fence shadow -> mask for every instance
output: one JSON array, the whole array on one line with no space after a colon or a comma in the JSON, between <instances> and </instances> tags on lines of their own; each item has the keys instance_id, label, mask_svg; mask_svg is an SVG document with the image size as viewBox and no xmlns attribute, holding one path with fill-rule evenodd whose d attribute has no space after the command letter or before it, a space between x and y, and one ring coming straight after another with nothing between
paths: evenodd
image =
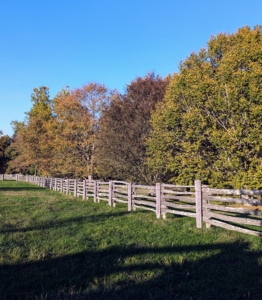
<instances>
[{"instance_id":1,"label":"fence shadow","mask_svg":"<svg viewBox=\"0 0 262 300\"><path fill-rule=\"evenodd\" d=\"M17 228L17 226L11 227L10 228L10 224L6 229L3 224L2 227L0 231L0 233L4 234L20 232L25 232L39 230L44 230L53 228L66 227L70 226L70 224L75 223L98 222L125 215L130 214L129 212L108 212L110 213L105 213L90 215L77 217L73 218L69 218L62 220L53 220L49 222L43 222L39 224L34 224L34 226L23 227L21 228Z\"/></svg>"},{"instance_id":2,"label":"fence shadow","mask_svg":"<svg viewBox=\"0 0 262 300\"><path fill-rule=\"evenodd\" d=\"M262 268L261 263L262 251L252 252L248 250L248 243L231 243L222 243L215 245L209 245L166 247L159 248L149 247L140 248L134 245L123 247L114 247L99 251L91 250L84 252L36 262L0 266L0 276L1 280L0 287L3 299L114 299L221 299L262 299ZM185 253L190 257L196 252L200 253L205 252L210 253L215 250L215 254L211 255L207 258L176 262L165 258ZM124 262L130 258L138 258L129 265ZM160 254L162 258L157 261L150 258Z\"/></svg>"},{"instance_id":3,"label":"fence shadow","mask_svg":"<svg viewBox=\"0 0 262 300\"><path fill-rule=\"evenodd\" d=\"M32 191L39 190L43 191L43 187L35 186L15 187L4 187L0 186L0 191L11 191L15 192L26 191L30 191L30 192Z\"/></svg>"}]
</instances>

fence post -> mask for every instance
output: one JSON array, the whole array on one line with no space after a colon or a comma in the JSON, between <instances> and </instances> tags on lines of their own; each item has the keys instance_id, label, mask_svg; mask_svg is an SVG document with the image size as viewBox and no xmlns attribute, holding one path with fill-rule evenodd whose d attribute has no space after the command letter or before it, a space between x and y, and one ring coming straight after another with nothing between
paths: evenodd
<instances>
[{"instance_id":1,"label":"fence post","mask_svg":"<svg viewBox=\"0 0 262 300\"><path fill-rule=\"evenodd\" d=\"M113 191L113 181L109 181L109 192L108 205L111 206L112 206Z\"/></svg>"},{"instance_id":2,"label":"fence post","mask_svg":"<svg viewBox=\"0 0 262 300\"><path fill-rule=\"evenodd\" d=\"M209 187L202 187L202 198L203 214L203 219L206 224L206 228L210 228L211 226L210 222L210 218L209 211L210 213L209 205L208 188Z\"/></svg>"},{"instance_id":3,"label":"fence post","mask_svg":"<svg viewBox=\"0 0 262 300\"><path fill-rule=\"evenodd\" d=\"M116 202L114 201L115 193L114 195L115 189L116 187L114 181L112 184L112 203L113 207L116 207Z\"/></svg>"},{"instance_id":4,"label":"fence post","mask_svg":"<svg viewBox=\"0 0 262 300\"><path fill-rule=\"evenodd\" d=\"M164 194L162 191L162 186L160 186L160 206L161 210L161 214L164 220L165 218L166 220L166 213L168 212L166 212L168 208L167 205L166 205L162 202L165 202L165 198L162 198L161 196L165 195ZM164 188L163 189L164 191Z\"/></svg>"},{"instance_id":5,"label":"fence post","mask_svg":"<svg viewBox=\"0 0 262 300\"><path fill-rule=\"evenodd\" d=\"M51 176L50 181L50 187L49 185L50 190L52 190L53 182L53 178Z\"/></svg>"},{"instance_id":6,"label":"fence post","mask_svg":"<svg viewBox=\"0 0 262 300\"><path fill-rule=\"evenodd\" d=\"M74 182L74 197L77 197L77 179L75 179Z\"/></svg>"},{"instance_id":7,"label":"fence post","mask_svg":"<svg viewBox=\"0 0 262 300\"><path fill-rule=\"evenodd\" d=\"M63 189L64 181L62 177L61 180L61 188L60 192L63 193Z\"/></svg>"},{"instance_id":8,"label":"fence post","mask_svg":"<svg viewBox=\"0 0 262 300\"><path fill-rule=\"evenodd\" d=\"M132 183L128 183L128 211L130 212L132 209Z\"/></svg>"},{"instance_id":9,"label":"fence post","mask_svg":"<svg viewBox=\"0 0 262 300\"><path fill-rule=\"evenodd\" d=\"M18 181L18 174L16 174L16 181Z\"/></svg>"},{"instance_id":10,"label":"fence post","mask_svg":"<svg viewBox=\"0 0 262 300\"><path fill-rule=\"evenodd\" d=\"M199 180L195 180L195 197L196 215L196 227L198 228L202 228L202 196L201 181Z\"/></svg>"},{"instance_id":11,"label":"fence post","mask_svg":"<svg viewBox=\"0 0 262 300\"><path fill-rule=\"evenodd\" d=\"M159 218L160 218L161 214L161 185L160 183L156 183L156 217Z\"/></svg>"},{"instance_id":12,"label":"fence post","mask_svg":"<svg viewBox=\"0 0 262 300\"><path fill-rule=\"evenodd\" d=\"M87 198L86 197L86 179L83 179L83 199Z\"/></svg>"},{"instance_id":13,"label":"fence post","mask_svg":"<svg viewBox=\"0 0 262 300\"><path fill-rule=\"evenodd\" d=\"M66 195L70 194L69 193L69 179L67 179L66 184Z\"/></svg>"},{"instance_id":14,"label":"fence post","mask_svg":"<svg viewBox=\"0 0 262 300\"><path fill-rule=\"evenodd\" d=\"M100 186L99 181L97 181L97 203L100 203L99 191L101 187L101 184Z\"/></svg>"},{"instance_id":15,"label":"fence post","mask_svg":"<svg viewBox=\"0 0 262 300\"><path fill-rule=\"evenodd\" d=\"M42 187L45 187L46 185L46 178L44 176L42 183Z\"/></svg>"},{"instance_id":16,"label":"fence post","mask_svg":"<svg viewBox=\"0 0 262 300\"><path fill-rule=\"evenodd\" d=\"M135 201L134 203L136 194L136 189L135 184L132 184L132 210L135 211L136 211L136 210Z\"/></svg>"},{"instance_id":17,"label":"fence post","mask_svg":"<svg viewBox=\"0 0 262 300\"><path fill-rule=\"evenodd\" d=\"M96 204L97 192L97 185L95 180L94 182L94 201Z\"/></svg>"}]
</instances>

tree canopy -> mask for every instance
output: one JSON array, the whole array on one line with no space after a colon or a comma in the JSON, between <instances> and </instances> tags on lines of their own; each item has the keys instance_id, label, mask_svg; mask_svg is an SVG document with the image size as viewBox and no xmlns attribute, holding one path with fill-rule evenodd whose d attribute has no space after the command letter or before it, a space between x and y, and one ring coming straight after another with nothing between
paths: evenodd
<instances>
[{"instance_id":1,"label":"tree canopy","mask_svg":"<svg viewBox=\"0 0 262 300\"><path fill-rule=\"evenodd\" d=\"M98 127L99 119L103 111L111 101L111 92L103 85L95 83L90 83L80 88L73 90L62 90L53 100L53 107L55 116L50 129L50 134L49 143L53 149L51 152L53 154L50 172L60 176L83 177L94 176L96 173L94 167L94 153L96 145L96 138Z\"/></svg>"},{"instance_id":2,"label":"tree canopy","mask_svg":"<svg viewBox=\"0 0 262 300\"><path fill-rule=\"evenodd\" d=\"M46 148L47 136L47 124L52 118L51 101L49 97L49 89L42 85L38 90L36 87L31 95L31 101L33 102L33 106L29 112L26 112L26 117L24 122L13 121L13 125L15 134L14 135L13 142L11 146L11 150L13 158L10 163L9 170L14 171L31 172L38 173L43 167L49 154Z\"/></svg>"},{"instance_id":3,"label":"tree canopy","mask_svg":"<svg viewBox=\"0 0 262 300\"><path fill-rule=\"evenodd\" d=\"M104 178L112 178L124 180L131 180L139 182L149 182L153 179L146 163L146 140L150 131L150 117L152 112L155 108L156 104L163 99L168 82L168 78L164 79L152 73L148 73L144 78L138 77L129 84L124 95L119 94L115 96L110 105L101 118L98 136L98 147L95 155L98 175Z\"/></svg>"},{"instance_id":4,"label":"tree canopy","mask_svg":"<svg viewBox=\"0 0 262 300\"><path fill-rule=\"evenodd\" d=\"M104 85L97 83L90 83L74 90L65 87L51 101L48 88L43 86L34 89L31 98L33 105L23 122L13 121L14 133L11 144L1 153L10 159L9 171L33 172L48 176L83 177L90 175L105 179L129 180L135 182L147 183L159 181L182 184L192 184L194 179L200 179L203 183L218 187L251 188L262 188L262 129L261 124L262 102L262 31L259 25L252 29L246 26L231 34L222 33L211 37L206 46L197 53L193 52L179 65L179 73L163 78L150 72L144 77L138 77L126 86L125 94L108 90ZM1 136L0 143L7 145Z\"/></svg>"},{"instance_id":5,"label":"tree canopy","mask_svg":"<svg viewBox=\"0 0 262 300\"><path fill-rule=\"evenodd\" d=\"M261 27L257 26L253 29L246 27L240 29L234 34L220 34L211 37L205 49L201 49L198 53L192 53L187 59L180 63L180 73L174 75L167 90L165 101L158 104L156 111L153 115L151 123L153 128L148 143L150 158L148 162L158 176L163 180L185 184L192 183L193 179L199 179L213 186L223 186L239 188L245 187L262 188L262 132L261 124L262 102L262 38Z\"/></svg>"},{"instance_id":6,"label":"tree canopy","mask_svg":"<svg viewBox=\"0 0 262 300\"><path fill-rule=\"evenodd\" d=\"M49 98L49 89L46 87L35 88L31 96L33 107L26 115L25 122L20 122L14 121L13 124L15 134L11 146L11 153L13 157L9 165L9 171L28 173L29 172L49 176L76 177L86 177L95 173L94 166L94 153L99 120L102 113L109 103L114 92L111 92L103 85L95 83L90 83L80 88L72 90L68 88L62 89L51 101Z\"/></svg>"},{"instance_id":7,"label":"tree canopy","mask_svg":"<svg viewBox=\"0 0 262 300\"><path fill-rule=\"evenodd\" d=\"M9 147L11 142L11 138L7 135L3 135L3 133L0 129L0 173L4 173L7 168L7 164L10 158L8 154L8 147Z\"/></svg>"}]
</instances>

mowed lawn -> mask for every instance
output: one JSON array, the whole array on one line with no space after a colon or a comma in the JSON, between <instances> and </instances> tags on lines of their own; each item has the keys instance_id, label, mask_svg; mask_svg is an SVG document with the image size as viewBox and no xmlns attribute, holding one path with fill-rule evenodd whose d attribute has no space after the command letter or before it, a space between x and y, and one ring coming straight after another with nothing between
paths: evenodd
<instances>
[{"instance_id":1,"label":"mowed lawn","mask_svg":"<svg viewBox=\"0 0 262 300\"><path fill-rule=\"evenodd\" d=\"M218 228L196 230L195 219L168 215L166 220L157 219L153 212L139 210L128 214L126 205L119 204L114 208L108 206L106 202L94 203L93 199L85 200L65 195L22 182L0 181L0 299L149 299L262 299L262 239Z\"/></svg>"}]
</instances>

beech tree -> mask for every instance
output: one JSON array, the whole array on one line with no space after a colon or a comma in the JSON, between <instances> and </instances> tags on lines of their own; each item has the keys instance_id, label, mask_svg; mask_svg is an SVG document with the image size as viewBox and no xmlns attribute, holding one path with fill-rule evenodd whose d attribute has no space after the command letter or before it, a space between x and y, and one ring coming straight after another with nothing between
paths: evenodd
<instances>
[{"instance_id":1,"label":"beech tree","mask_svg":"<svg viewBox=\"0 0 262 300\"><path fill-rule=\"evenodd\" d=\"M262 35L260 26L256 26L253 30L248 27L241 28L234 34L221 34L211 37L206 48L192 54L180 64L180 73L174 75L167 90L165 101L158 104L156 111L153 115L151 123L153 128L148 142L148 151L150 155L148 162L160 179L175 183L192 184L194 179L200 179L204 182L216 187L253 188L262 188L262 129L261 124L262 102Z\"/></svg>"},{"instance_id":2,"label":"beech tree","mask_svg":"<svg viewBox=\"0 0 262 300\"><path fill-rule=\"evenodd\" d=\"M140 182L150 182L152 179L148 167L145 163L146 159L146 147L145 142L148 136L150 129L150 116L155 107L156 103L163 99L168 81L168 79L164 79L151 73L142 78L138 77L127 86L125 95L115 95L110 105L101 118L98 136L98 146L95 155L98 173L102 178L111 178L125 180L130 180Z\"/></svg>"}]
</instances>

